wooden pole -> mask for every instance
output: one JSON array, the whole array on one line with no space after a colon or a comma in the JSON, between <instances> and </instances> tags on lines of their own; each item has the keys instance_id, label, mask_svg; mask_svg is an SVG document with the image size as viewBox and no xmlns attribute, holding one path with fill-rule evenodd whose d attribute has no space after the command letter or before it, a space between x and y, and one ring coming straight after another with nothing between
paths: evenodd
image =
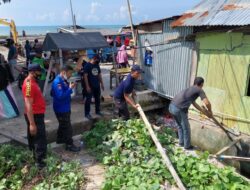
<instances>
[{"instance_id":1,"label":"wooden pole","mask_svg":"<svg viewBox=\"0 0 250 190\"><path fill-rule=\"evenodd\" d=\"M227 146L223 148L215 154L217 156L221 154L230 148L237 143L238 143L239 140L240 142L241 137L240 137L236 139Z\"/></svg>"},{"instance_id":2,"label":"wooden pole","mask_svg":"<svg viewBox=\"0 0 250 190\"><path fill-rule=\"evenodd\" d=\"M133 25L133 22L131 10L130 2L131 1L127 0L128 11L129 13L130 23L132 32L132 36L135 44L135 39L136 41L135 37L135 33Z\"/></svg>"},{"instance_id":3,"label":"wooden pole","mask_svg":"<svg viewBox=\"0 0 250 190\"><path fill-rule=\"evenodd\" d=\"M164 164L166 165L172 175L178 186L180 190L184 190L186 189L178 175L173 166L169 158L166 154L162 146L154 133L154 132L145 114L140 105L139 105L138 109L137 109L147 128L151 136L151 137L155 144L159 153L160 153L163 159Z\"/></svg>"},{"instance_id":4,"label":"wooden pole","mask_svg":"<svg viewBox=\"0 0 250 190\"><path fill-rule=\"evenodd\" d=\"M213 120L215 124L221 128L226 134L231 141L234 141L232 137L231 137L229 133L234 134L232 135L238 136L238 134L234 133L234 132L227 129L212 115L211 119ZM208 110L203 106L202 107L203 111L209 115L210 114Z\"/></svg>"},{"instance_id":5,"label":"wooden pole","mask_svg":"<svg viewBox=\"0 0 250 190\"><path fill-rule=\"evenodd\" d=\"M59 56L60 66L60 70L63 66L63 60L62 49L59 49Z\"/></svg>"},{"instance_id":6,"label":"wooden pole","mask_svg":"<svg viewBox=\"0 0 250 190\"><path fill-rule=\"evenodd\" d=\"M76 27L74 15L73 10L72 4L72 0L70 0L71 13L72 19L73 29L75 33L76 31Z\"/></svg>"},{"instance_id":7,"label":"wooden pole","mask_svg":"<svg viewBox=\"0 0 250 190\"><path fill-rule=\"evenodd\" d=\"M250 162L250 158L248 157L242 157L232 156L224 155L220 155L218 156L214 156L218 159L221 159L234 160L248 162Z\"/></svg>"},{"instance_id":8,"label":"wooden pole","mask_svg":"<svg viewBox=\"0 0 250 190\"><path fill-rule=\"evenodd\" d=\"M113 46L112 56L113 60L113 64L115 71L116 85L117 88L119 82L118 77L117 65L116 62L114 50L115 49Z\"/></svg>"}]
</instances>

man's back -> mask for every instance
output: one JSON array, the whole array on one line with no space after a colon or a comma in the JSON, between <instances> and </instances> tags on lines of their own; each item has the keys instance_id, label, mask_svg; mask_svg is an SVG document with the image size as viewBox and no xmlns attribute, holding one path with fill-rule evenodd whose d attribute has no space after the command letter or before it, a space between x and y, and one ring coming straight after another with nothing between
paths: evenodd
<instances>
[{"instance_id":1,"label":"man's back","mask_svg":"<svg viewBox=\"0 0 250 190\"><path fill-rule=\"evenodd\" d=\"M125 80L120 83L120 84L116 89L114 93L114 97L118 99L124 99L124 93L128 94L132 93L134 86L135 81L132 77L130 73Z\"/></svg>"},{"instance_id":2,"label":"man's back","mask_svg":"<svg viewBox=\"0 0 250 190\"><path fill-rule=\"evenodd\" d=\"M179 93L173 98L172 103L179 108L185 111L188 111L189 108L192 103L200 96L202 100L203 99L206 98L205 92L200 88L199 87L194 85L184 90Z\"/></svg>"},{"instance_id":3,"label":"man's back","mask_svg":"<svg viewBox=\"0 0 250 190\"><path fill-rule=\"evenodd\" d=\"M16 55L17 51L15 46L13 45L11 45L9 49L8 56L8 61L9 61L16 58Z\"/></svg>"}]
</instances>

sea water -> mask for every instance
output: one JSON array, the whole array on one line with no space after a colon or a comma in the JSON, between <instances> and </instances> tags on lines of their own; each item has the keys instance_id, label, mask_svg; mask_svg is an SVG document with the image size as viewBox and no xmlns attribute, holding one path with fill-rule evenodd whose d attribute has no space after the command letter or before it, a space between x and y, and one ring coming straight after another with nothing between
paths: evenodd
<instances>
[{"instance_id":1,"label":"sea water","mask_svg":"<svg viewBox=\"0 0 250 190\"><path fill-rule=\"evenodd\" d=\"M49 32L56 32L59 30L57 29L65 26L17 26L17 30L19 35L22 35L22 31L25 31L26 35L44 35ZM85 25L87 26L82 26L88 29L115 29L119 30L122 26L123 25ZM0 36L8 36L10 33L10 27L0 26Z\"/></svg>"}]
</instances>

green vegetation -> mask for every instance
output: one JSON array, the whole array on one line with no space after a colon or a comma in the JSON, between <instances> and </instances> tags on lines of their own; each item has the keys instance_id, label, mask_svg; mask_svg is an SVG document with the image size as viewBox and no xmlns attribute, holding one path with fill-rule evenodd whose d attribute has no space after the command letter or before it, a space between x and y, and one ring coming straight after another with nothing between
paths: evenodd
<instances>
[{"instance_id":1,"label":"green vegetation","mask_svg":"<svg viewBox=\"0 0 250 190\"><path fill-rule=\"evenodd\" d=\"M42 190L46 189L75 190L79 189L83 181L83 172L79 164L75 162L63 162L58 158L54 155L50 154L47 159L47 167L40 171L36 167L32 157L32 153L26 149L18 146L10 145L0 145L0 189L9 189L13 190L26 189Z\"/></svg>"},{"instance_id":2,"label":"green vegetation","mask_svg":"<svg viewBox=\"0 0 250 190\"><path fill-rule=\"evenodd\" d=\"M103 186L103 190L118 189L116 190L125 189L144 189L161 189L166 181L174 184L172 177L164 164L162 163L161 158L154 145L143 123L139 120L131 120L127 122L117 120L110 123L99 122L93 130L85 134L83 139L95 154L98 152L98 157L99 159L103 158L103 162L107 167L106 176L106 180ZM199 155L199 157L189 156L185 155L181 149L175 148L173 141L172 131L166 128L162 132L157 134L158 138L167 150L171 160L186 187L193 190L195 189L202 190L222 190L226 189L233 190L248 190L250 185L245 181L234 173L234 169L230 167L218 168L208 162L208 153L206 152Z\"/></svg>"}]
</instances>

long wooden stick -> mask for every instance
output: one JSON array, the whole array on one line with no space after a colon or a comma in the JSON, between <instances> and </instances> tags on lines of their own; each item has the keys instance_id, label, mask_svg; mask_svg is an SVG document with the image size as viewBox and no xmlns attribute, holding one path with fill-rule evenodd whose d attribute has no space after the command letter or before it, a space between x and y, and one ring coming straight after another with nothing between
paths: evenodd
<instances>
[{"instance_id":1,"label":"long wooden stick","mask_svg":"<svg viewBox=\"0 0 250 190\"><path fill-rule=\"evenodd\" d=\"M139 105L137 109L148 130L151 136L151 137L155 144L157 148L157 149L161 155L163 159L164 164L166 165L172 175L178 186L180 190L186 190L186 189L178 175L173 166L169 158L166 154L162 146L156 136L145 114L140 105Z\"/></svg>"},{"instance_id":2,"label":"long wooden stick","mask_svg":"<svg viewBox=\"0 0 250 190\"><path fill-rule=\"evenodd\" d=\"M235 160L239 161L250 162L250 158L248 157L241 157L233 156L223 155L219 155L215 157L219 159Z\"/></svg>"},{"instance_id":3,"label":"long wooden stick","mask_svg":"<svg viewBox=\"0 0 250 190\"><path fill-rule=\"evenodd\" d=\"M240 136L237 134L236 134L233 132L227 129L213 116L211 118L215 124L221 128L226 134L231 141L233 141L233 139L230 135L229 133L230 133L236 136ZM204 112L208 114L209 114L209 112L203 105L202 107Z\"/></svg>"},{"instance_id":4,"label":"long wooden stick","mask_svg":"<svg viewBox=\"0 0 250 190\"><path fill-rule=\"evenodd\" d=\"M215 154L217 156L221 154L230 148L237 143L238 143L238 141L242 138L238 138L236 139L227 146L223 148Z\"/></svg>"}]
</instances>

